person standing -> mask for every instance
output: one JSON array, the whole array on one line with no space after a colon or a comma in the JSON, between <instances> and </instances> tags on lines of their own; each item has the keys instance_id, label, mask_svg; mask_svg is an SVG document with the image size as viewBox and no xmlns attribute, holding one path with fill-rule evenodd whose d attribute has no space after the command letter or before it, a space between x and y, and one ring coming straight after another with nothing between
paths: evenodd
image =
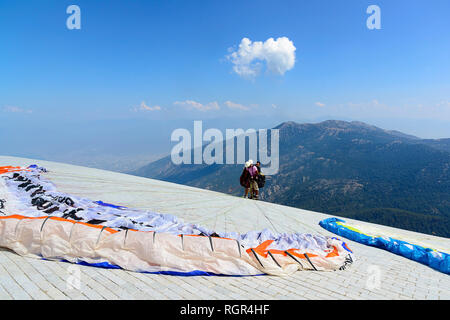
<instances>
[{"instance_id":1,"label":"person standing","mask_svg":"<svg viewBox=\"0 0 450 320\"><path fill-rule=\"evenodd\" d=\"M259 196L259 189L257 181L258 180L259 172L257 166L254 165L252 159L247 162L249 163L249 167L247 169L250 175L249 180L250 190L252 199L258 200Z\"/></svg>"},{"instance_id":2,"label":"person standing","mask_svg":"<svg viewBox=\"0 0 450 320\"><path fill-rule=\"evenodd\" d=\"M245 166L243 169L243 171L240 177L240 185L245 188L244 196L242 197L247 198L248 196L248 195L250 187L250 174L248 170L249 166L250 168L250 163L248 160L245 164Z\"/></svg>"},{"instance_id":3,"label":"person standing","mask_svg":"<svg viewBox=\"0 0 450 320\"><path fill-rule=\"evenodd\" d=\"M260 161L257 161L256 163L256 167L258 171L258 177L257 182L259 190L260 189L264 187L265 183L265 175L261 173L261 165Z\"/></svg>"}]
</instances>

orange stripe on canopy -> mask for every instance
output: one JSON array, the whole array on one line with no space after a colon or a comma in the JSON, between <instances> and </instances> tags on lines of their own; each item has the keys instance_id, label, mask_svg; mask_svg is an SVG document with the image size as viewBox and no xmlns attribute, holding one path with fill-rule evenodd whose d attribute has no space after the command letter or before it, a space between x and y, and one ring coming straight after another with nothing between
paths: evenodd
<instances>
[{"instance_id":1,"label":"orange stripe on canopy","mask_svg":"<svg viewBox=\"0 0 450 320\"><path fill-rule=\"evenodd\" d=\"M280 254L284 256L286 256L287 255L285 251L299 258L306 259L306 255L295 252L299 249L292 248L284 251L285 250L280 250L272 249L268 250L267 248L272 244L274 240L266 240L257 247L255 248L251 248L246 250L249 255L252 249L255 251L255 252L264 257L267 258L269 251L273 254ZM326 258L330 258L339 255L337 249L334 245L333 247L333 251L327 254ZM315 254L306 252L309 258L310 257L316 257L317 255Z\"/></svg>"},{"instance_id":2,"label":"orange stripe on canopy","mask_svg":"<svg viewBox=\"0 0 450 320\"><path fill-rule=\"evenodd\" d=\"M1 168L0 166L0 174L8 173L11 172L26 171L26 169L19 167L6 166L2 166Z\"/></svg>"}]
</instances>

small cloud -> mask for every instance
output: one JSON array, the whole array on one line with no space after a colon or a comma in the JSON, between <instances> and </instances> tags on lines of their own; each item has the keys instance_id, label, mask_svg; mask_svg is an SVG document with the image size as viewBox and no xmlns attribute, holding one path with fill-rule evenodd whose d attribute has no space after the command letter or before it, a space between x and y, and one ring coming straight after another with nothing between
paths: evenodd
<instances>
[{"instance_id":1,"label":"small cloud","mask_svg":"<svg viewBox=\"0 0 450 320\"><path fill-rule=\"evenodd\" d=\"M229 101L227 101L224 103L228 108L233 109L237 109L241 110L246 111L250 110L250 108L246 106L236 103Z\"/></svg>"},{"instance_id":2,"label":"small cloud","mask_svg":"<svg viewBox=\"0 0 450 320\"><path fill-rule=\"evenodd\" d=\"M443 106L444 107L450 107L450 101L441 101L437 103L436 106L439 107Z\"/></svg>"},{"instance_id":3,"label":"small cloud","mask_svg":"<svg viewBox=\"0 0 450 320\"><path fill-rule=\"evenodd\" d=\"M315 105L320 107L324 107L326 105L323 103L319 102L315 102Z\"/></svg>"},{"instance_id":4,"label":"small cloud","mask_svg":"<svg viewBox=\"0 0 450 320\"><path fill-rule=\"evenodd\" d=\"M136 107L132 109L134 112L145 111L160 111L162 108L160 106L156 105L152 107L148 106L144 101L141 103L140 107Z\"/></svg>"},{"instance_id":5,"label":"small cloud","mask_svg":"<svg viewBox=\"0 0 450 320\"><path fill-rule=\"evenodd\" d=\"M273 104L270 106L274 109L277 109L279 107L275 104Z\"/></svg>"},{"instance_id":6,"label":"small cloud","mask_svg":"<svg viewBox=\"0 0 450 320\"><path fill-rule=\"evenodd\" d=\"M33 111L29 109L25 109L15 106L6 106L1 109L5 112L14 113L32 113Z\"/></svg>"},{"instance_id":7,"label":"small cloud","mask_svg":"<svg viewBox=\"0 0 450 320\"><path fill-rule=\"evenodd\" d=\"M383 103L376 99L372 99L371 101L354 103L355 102L348 102L346 105L350 107L357 108L382 108L380 109L388 107Z\"/></svg>"},{"instance_id":8,"label":"small cloud","mask_svg":"<svg viewBox=\"0 0 450 320\"><path fill-rule=\"evenodd\" d=\"M233 63L233 71L243 78L255 78L260 72L264 61L268 71L274 74L282 75L293 68L295 64L295 53L296 49L292 41L285 37L280 37L275 40L271 37L264 42L260 41L253 42L247 38L242 39L237 51L231 50L227 50L231 53L226 56L226 58Z\"/></svg>"},{"instance_id":9,"label":"small cloud","mask_svg":"<svg viewBox=\"0 0 450 320\"><path fill-rule=\"evenodd\" d=\"M200 111L219 110L220 108L218 103L214 101L209 103L205 105L195 101L191 100L186 100L184 101L178 101L174 102L175 105L179 105L189 110L195 109L196 110Z\"/></svg>"}]
</instances>

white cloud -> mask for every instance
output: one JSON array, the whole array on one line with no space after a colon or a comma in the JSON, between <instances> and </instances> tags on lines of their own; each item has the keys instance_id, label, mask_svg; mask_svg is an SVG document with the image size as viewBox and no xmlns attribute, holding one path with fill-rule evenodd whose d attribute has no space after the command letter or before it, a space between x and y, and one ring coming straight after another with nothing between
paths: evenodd
<instances>
[{"instance_id":1,"label":"white cloud","mask_svg":"<svg viewBox=\"0 0 450 320\"><path fill-rule=\"evenodd\" d=\"M435 105L438 107L450 107L450 101L445 101L443 100L439 102Z\"/></svg>"},{"instance_id":2,"label":"white cloud","mask_svg":"<svg viewBox=\"0 0 450 320\"><path fill-rule=\"evenodd\" d=\"M233 64L233 71L245 78L253 78L259 74L262 68L262 62L264 62L269 72L280 75L284 75L285 72L292 69L295 64L295 53L296 49L292 41L285 37L280 37L275 40L271 37L264 42L258 41L253 42L247 38L242 39L237 51L229 50L232 52L227 57Z\"/></svg>"},{"instance_id":3,"label":"white cloud","mask_svg":"<svg viewBox=\"0 0 450 320\"><path fill-rule=\"evenodd\" d=\"M142 101L140 107L137 107L133 108L134 113L135 112L144 111L160 111L162 108L160 106L156 105L152 107L148 106L144 101Z\"/></svg>"},{"instance_id":4,"label":"white cloud","mask_svg":"<svg viewBox=\"0 0 450 320\"><path fill-rule=\"evenodd\" d=\"M316 102L315 105L320 107L324 107L325 105L325 104L320 102Z\"/></svg>"},{"instance_id":5,"label":"white cloud","mask_svg":"<svg viewBox=\"0 0 450 320\"><path fill-rule=\"evenodd\" d=\"M241 110L246 111L250 110L250 108L246 106L236 103L229 101L227 101L224 103L228 108L233 109L237 109Z\"/></svg>"},{"instance_id":6,"label":"white cloud","mask_svg":"<svg viewBox=\"0 0 450 320\"><path fill-rule=\"evenodd\" d=\"M32 113L32 110L26 109L21 108L16 106L7 106L3 107L3 109L4 112L17 113Z\"/></svg>"},{"instance_id":7,"label":"white cloud","mask_svg":"<svg viewBox=\"0 0 450 320\"><path fill-rule=\"evenodd\" d=\"M220 108L218 103L214 101L209 103L205 105L195 101L191 100L187 100L183 101L178 101L174 102L175 105L179 105L184 107L189 110L195 109L196 110L200 111L219 110Z\"/></svg>"}]
</instances>

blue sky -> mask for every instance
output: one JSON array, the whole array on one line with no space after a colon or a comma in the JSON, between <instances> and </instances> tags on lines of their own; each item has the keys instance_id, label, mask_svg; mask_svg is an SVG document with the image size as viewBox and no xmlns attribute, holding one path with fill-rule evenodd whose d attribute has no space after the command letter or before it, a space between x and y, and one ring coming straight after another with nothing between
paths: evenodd
<instances>
[{"instance_id":1,"label":"blue sky","mask_svg":"<svg viewBox=\"0 0 450 320\"><path fill-rule=\"evenodd\" d=\"M205 120L205 126L224 128L257 128L272 127L283 121L316 122L328 119L360 120L388 129L395 129L426 138L450 137L450 1L423 1L205 1L93 1L23 1L1 0L0 8L0 140L6 153L38 155L41 150L64 150L68 145L101 151L116 150L133 153L145 149L158 154L170 150L170 132L177 127L192 128L192 120ZM267 66L271 60L277 67L284 63L267 53L267 60L255 58L252 62L260 64L261 72L254 77L246 77L234 71L230 54L239 52L239 45L244 37L253 43L286 37L295 48L295 63L280 73L273 73ZM74 4L81 8L81 30L70 30L66 27L67 7ZM368 5L377 4L381 10L381 30L369 30L366 25ZM30 140L37 140L45 144L38 146Z\"/></svg>"}]
</instances>

